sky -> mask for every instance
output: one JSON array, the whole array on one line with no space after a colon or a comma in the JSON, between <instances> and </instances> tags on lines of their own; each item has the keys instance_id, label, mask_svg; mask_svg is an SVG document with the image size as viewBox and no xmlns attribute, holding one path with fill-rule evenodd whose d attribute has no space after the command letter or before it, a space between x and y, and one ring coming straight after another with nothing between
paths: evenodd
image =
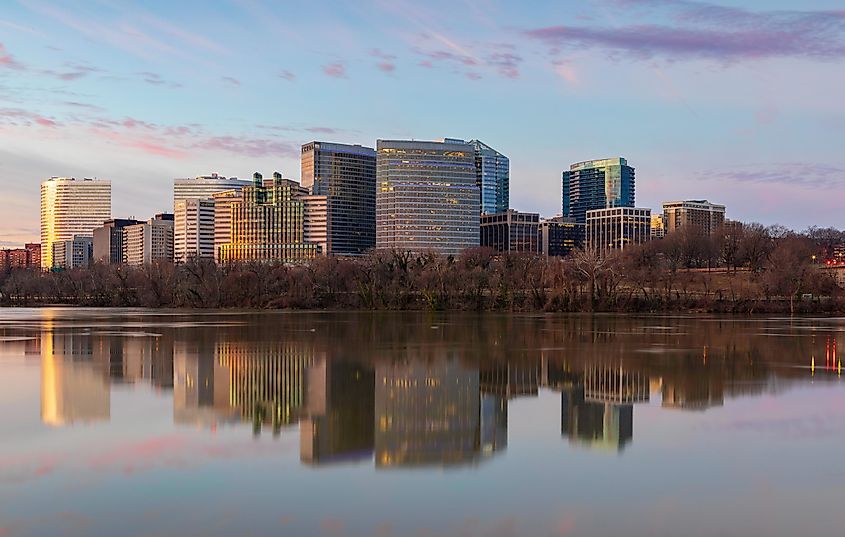
<instances>
[{"instance_id":1,"label":"sky","mask_svg":"<svg viewBox=\"0 0 845 537\"><path fill-rule=\"evenodd\" d=\"M803 229L813 225L845 228L845 5L841 0L720 0L716 3L681 0L375 0L310 2L245 0L212 1L2 0L0 18L0 247L38 240L40 182L50 176L98 177L112 180L114 217L147 218L172 206L172 179L214 173L245 178L257 171L299 179L299 145L314 140L373 145L377 139L479 138L511 159L511 207L548 216L560 213L560 172L579 161L623 155L637 171L636 205L659 210L664 200L705 199L727 205L727 218Z\"/></svg>"}]
</instances>

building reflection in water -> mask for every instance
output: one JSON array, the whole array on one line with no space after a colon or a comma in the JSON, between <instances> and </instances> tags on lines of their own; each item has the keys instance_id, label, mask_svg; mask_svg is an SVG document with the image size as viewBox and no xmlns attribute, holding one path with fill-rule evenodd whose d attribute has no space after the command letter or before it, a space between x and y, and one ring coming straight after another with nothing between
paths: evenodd
<instances>
[{"instance_id":1,"label":"building reflection in water","mask_svg":"<svg viewBox=\"0 0 845 537\"><path fill-rule=\"evenodd\" d=\"M219 424L238 422L240 416L230 404L229 372L214 355L214 346L200 342L189 342L179 341L174 344L173 391L173 414L175 423L215 429Z\"/></svg>"},{"instance_id":2,"label":"building reflection in water","mask_svg":"<svg viewBox=\"0 0 845 537\"><path fill-rule=\"evenodd\" d=\"M375 465L381 468L432 465L458 465L477 461L481 456L481 412L478 370L466 368L458 362L451 361L376 364L375 403Z\"/></svg>"},{"instance_id":3,"label":"building reflection in water","mask_svg":"<svg viewBox=\"0 0 845 537\"><path fill-rule=\"evenodd\" d=\"M100 341L93 341L90 335L80 335L45 332L41 337L41 418L43 423L52 426L62 426L110 420L110 392L107 372L103 365L103 348Z\"/></svg>"},{"instance_id":4,"label":"building reflection in water","mask_svg":"<svg viewBox=\"0 0 845 537\"><path fill-rule=\"evenodd\" d=\"M252 422L254 434L259 434L264 426L271 426L274 435L278 435L282 428L296 424L303 415L305 404L305 372L314 363L312 347L293 342L263 342L219 341L216 348L216 358L222 374L228 377L225 381L228 386L228 404L239 412L242 420Z\"/></svg>"},{"instance_id":5,"label":"building reflection in water","mask_svg":"<svg viewBox=\"0 0 845 537\"><path fill-rule=\"evenodd\" d=\"M653 392L663 408L701 411L724 404L725 399L782 389L787 382L837 376L842 372L838 337L791 339L787 359L776 352L784 340L745 335L738 340L733 323L711 328L713 332L692 332L684 337L700 339L682 347L676 335L636 332L637 348L672 352L631 352L631 331L598 318L585 325L543 319L522 325L456 324L452 334L445 323L435 332L427 322L402 324L400 316L369 325L358 318L352 323L326 323L324 335L303 329L301 317L269 318L266 325L261 319L236 329L221 330L211 327L192 327L190 333L163 327L152 333L124 331L96 332L77 326L70 329L44 321L40 337L25 342L24 353L41 355L41 418L46 425L61 426L109 420L110 385L148 383L159 393L173 392L173 421L179 425L213 429L223 425L250 424L255 434L269 427L275 435L298 426L301 462L314 466L372 459L378 468L471 465L508 449L509 402L521 397L536 397L542 389L561 392L560 434L572 445L621 452L633 441L633 406L647 401ZM564 325L565 330L545 330L547 321L554 329ZM790 358L798 367L783 367Z\"/></svg>"},{"instance_id":6,"label":"building reflection in water","mask_svg":"<svg viewBox=\"0 0 845 537\"><path fill-rule=\"evenodd\" d=\"M350 362L334 361L322 357L306 371L306 417L300 423L301 462L316 465L353 461L372 458L374 446L374 407L375 373L372 368Z\"/></svg>"},{"instance_id":7,"label":"building reflection in water","mask_svg":"<svg viewBox=\"0 0 845 537\"><path fill-rule=\"evenodd\" d=\"M583 382L564 389L561 396L561 432L568 437L570 442L575 445L583 445L594 448L622 451L633 439L633 404L649 401L649 383L647 377L639 373L626 371L622 366L591 364L584 371Z\"/></svg>"}]
</instances>

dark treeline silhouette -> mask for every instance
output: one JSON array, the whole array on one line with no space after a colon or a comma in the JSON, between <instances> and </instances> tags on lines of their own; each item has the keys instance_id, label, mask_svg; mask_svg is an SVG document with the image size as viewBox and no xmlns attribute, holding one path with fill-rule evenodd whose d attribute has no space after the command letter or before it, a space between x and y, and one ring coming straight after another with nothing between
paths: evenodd
<instances>
[{"instance_id":1,"label":"dark treeline silhouette","mask_svg":"<svg viewBox=\"0 0 845 537\"><path fill-rule=\"evenodd\" d=\"M525 254L498 254L486 248L470 249L458 256L387 251L376 251L359 258L318 258L301 265L244 262L220 265L202 259L178 265L163 262L137 267L95 264L87 268L57 272L7 271L0 275L0 304L13 305L69 304L87 306L138 306L143 307L434 310L566 311L700 311L741 313L766 312L845 312L845 293L837 284L830 270L822 270L822 261L845 237L838 230L813 228L799 234L778 226L767 228L757 224L728 226L709 236L693 228L679 229L663 239L627 247L625 251L603 256L592 250L579 250L564 259Z\"/></svg>"}]
</instances>

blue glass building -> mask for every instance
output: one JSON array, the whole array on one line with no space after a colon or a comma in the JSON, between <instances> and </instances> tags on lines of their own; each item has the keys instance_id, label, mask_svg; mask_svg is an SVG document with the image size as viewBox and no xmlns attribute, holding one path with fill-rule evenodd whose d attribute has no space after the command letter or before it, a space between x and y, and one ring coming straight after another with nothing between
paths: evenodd
<instances>
[{"instance_id":1,"label":"blue glass building","mask_svg":"<svg viewBox=\"0 0 845 537\"><path fill-rule=\"evenodd\" d=\"M635 169L627 165L626 159L620 157L611 159L593 160L572 164L569 171L564 171L562 175L562 216L575 218L576 223L585 224L587 211L599 209L635 206Z\"/></svg>"},{"instance_id":2,"label":"blue glass building","mask_svg":"<svg viewBox=\"0 0 845 537\"><path fill-rule=\"evenodd\" d=\"M476 183L480 191L481 214L494 214L506 212L509 207L509 158L479 140L472 140L468 143L475 149Z\"/></svg>"}]
</instances>

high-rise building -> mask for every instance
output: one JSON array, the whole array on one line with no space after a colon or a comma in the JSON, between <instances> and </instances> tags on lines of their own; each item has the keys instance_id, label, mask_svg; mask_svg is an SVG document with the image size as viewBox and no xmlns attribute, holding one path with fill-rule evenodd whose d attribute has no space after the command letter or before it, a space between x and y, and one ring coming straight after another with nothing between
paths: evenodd
<instances>
[{"instance_id":1,"label":"high-rise building","mask_svg":"<svg viewBox=\"0 0 845 537\"><path fill-rule=\"evenodd\" d=\"M567 255L577 248L582 246L585 234L585 225L577 223L574 218L568 217L557 216L551 218L540 220L538 233L540 251L544 256L558 257L562 257Z\"/></svg>"},{"instance_id":2,"label":"high-rise building","mask_svg":"<svg viewBox=\"0 0 845 537\"><path fill-rule=\"evenodd\" d=\"M454 254L479 245L479 219L480 211L479 190L476 184L475 153L474 147L460 140L446 139L441 142L417 141L379 140L377 144L376 247L380 249L392 249L416 252L431 251L444 254Z\"/></svg>"},{"instance_id":3,"label":"high-rise building","mask_svg":"<svg viewBox=\"0 0 845 537\"><path fill-rule=\"evenodd\" d=\"M711 203L706 200L687 200L683 201L663 202L663 217L665 225L666 233L670 233L682 227L689 227L696 228L706 234L711 234L717 231L725 222L725 206Z\"/></svg>"},{"instance_id":4,"label":"high-rise building","mask_svg":"<svg viewBox=\"0 0 845 537\"><path fill-rule=\"evenodd\" d=\"M480 209L482 214L490 214L503 213L509 209L509 158L479 140L470 140L469 144L473 146L475 153L476 175L476 182L480 192Z\"/></svg>"},{"instance_id":5,"label":"high-rise building","mask_svg":"<svg viewBox=\"0 0 845 537\"><path fill-rule=\"evenodd\" d=\"M243 195L241 189L232 189L213 194L212 198L214 202L214 258L216 262L221 262L220 249L222 245L227 244L231 242L231 237L232 207L234 203L240 203L243 199Z\"/></svg>"},{"instance_id":6,"label":"high-rise building","mask_svg":"<svg viewBox=\"0 0 845 537\"><path fill-rule=\"evenodd\" d=\"M504 212L495 214L482 214L480 218L480 245L491 248L497 252L520 253L536 253L540 252L539 243L539 226L540 218L538 213L531 213L519 212L513 209L509 209Z\"/></svg>"},{"instance_id":7,"label":"high-rise building","mask_svg":"<svg viewBox=\"0 0 845 537\"><path fill-rule=\"evenodd\" d=\"M374 149L357 145L350 145L315 141L303 145L301 149L301 185L313 195L327 197L327 208L332 217L328 222L326 245L322 253L328 255L359 255L375 247L376 166L376 153Z\"/></svg>"},{"instance_id":8,"label":"high-rise building","mask_svg":"<svg viewBox=\"0 0 845 537\"><path fill-rule=\"evenodd\" d=\"M85 267L89 265L93 258L93 238L89 236L76 235L72 239L53 242L52 247L53 268L71 269Z\"/></svg>"},{"instance_id":9,"label":"high-rise building","mask_svg":"<svg viewBox=\"0 0 845 537\"><path fill-rule=\"evenodd\" d=\"M251 182L247 180L242 180L235 177L229 178L213 173L211 175L205 176L199 176L192 178L180 178L174 179L173 193L174 199L174 209L176 201L184 199L206 199L211 198L213 194L227 190L238 189L251 185Z\"/></svg>"},{"instance_id":10,"label":"high-rise building","mask_svg":"<svg viewBox=\"0 0 845 537\"><path fill-rule=\"evenodd\" d=\"M223 244L219 247L219 257L221 262L236 261L279 261L287 263L299 262L315 257L319 251L319 245L304 242L304 216L305 204L301 197L302 189L298 183L284 178L276 171L272 180L265 182L259 173L254 174L253 186L242 188L243 199L231 203L231 231L230 242Z\"/></svg>"},{"instance_id":11,"label":"high-rise building","mask_svg":"<svg viewBox=\"0 0 845 537\"><path fill-rule=\"evenodd\" d=\"M622 207L635 207L635 169L629 166L625 158L610 158L612 159L593 160L572 164L569 171L564 171L562 175L562 216L567 217L574 217L577 223L586 224L587 211L599 209Z\"/></svg>"},{"instance_id":12,"label":"high-rise building","mask_svg":"<svg viewBox=\"0 0 845 537\"><path fill-rule=\"evenodd\" d=\"M664 218L662 214L651 214L651 239L659 239L664 237L666 232L665 222Z\"/></svg>"},{"instance_id":13,"label":"high-rise building","mask_svg":"<svg viewBox=\"0 0 845 537\"><path fill-rule=\"evenodd\" d=\"M93 233L93 255L95 261L111 264L119 264L124 262L125 253L124 250L124 233L126 227L144 223L140 221L132 219L110 219L103 223L103 225L95 229Z\"/></svg>"},{"instance_id":14,"label":"high-rise building","mask_svg":"<svg viewBox=\"0 0 845 537\"><path fill-rule=\"evenodd\" d=\"M160 261L169 261L173 260L174 236L173 231L174 225L173 214L161 213L144 223L125 227L124 244L124 263L131 265L142 265Z\"/></svg>"},{"instance_id":15,"label":"high-rise building","mask_svg":"<svg viewBox=\"0 0 845 537\"><path fill-rule=\"evenodd\" d=\"M321 255L328 255L330 251L330 237L331 215L330 200L328 196L308 195L299 197L304 203L303 237L305 242L319 245Z\"/></svg>"},{"instance_id":16,"label":"high-rise building","mask_svg":"<svg viewBox=\"0 0 845 537\"><path fill-rule=\"evenodd\" d=\"M213 259L214 255L215 235L215 203L213 199L186 198L175 201L174 218L174 260L178 263L184 263L192 259Z\"/></svg>"},{"instance_id":17,"label":"high-rise building","mask_svg":"<svg viewBox=\"0 0 845 537\"><path fill-rule=\"evenodd\" d=\"M45 269L53 268L53 242L71 240L77 235L92 236L95 228L101 226L103 222L111 218L111 182L107 180L91 179L80 179L60 177L52 177L41 183L41 224L40 228L41 244L41 266Z\"/></svg>"},{"instance_id":18,"label":"high-rise building","mask_svg":"<svg viewBox=\"0 0 845 537\"><path fill-rule=\"evenodd\" d=\"M624 250L627 245L647 242L651 237L651 210L642 208L616 207L617 208L601 209L588 211L586 229L587 239L586 243L588 248L596 250L602 254L615 250Z\"/></svg>"}]
</instances>

